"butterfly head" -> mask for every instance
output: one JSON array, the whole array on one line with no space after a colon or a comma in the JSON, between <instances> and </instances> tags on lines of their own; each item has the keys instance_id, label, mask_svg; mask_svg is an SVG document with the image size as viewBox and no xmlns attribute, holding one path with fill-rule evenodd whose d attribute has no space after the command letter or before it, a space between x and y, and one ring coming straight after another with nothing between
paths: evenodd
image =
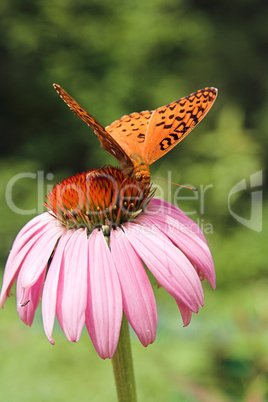
<instances>
[{"instance_id":1,"label":"butterfly head","mask_svg":"<svg viewBox=\"0 0 268 402\"><path fill-rule=\"evenodd\" d=\"M146 184L146 185L150 183L150 174L149 169L147 165L141 165L133 169L132 177L138 182L142 184Z\"/></svg>"},{"instance_id":2,"label":"butterfly head","mask_svg":"<svg viewBox=\"0 0 268 402\"><path fill-rule=\"evenodd\" d=\"M146 185L150 183L150 176L149 167L145 160L138 153L134 153L130 155L130 157L133 163L132 168L130 171L128 166L127 166L123 168L123 172L127 175L133 177L138 183Z\"/></svg>"}]
</instances>

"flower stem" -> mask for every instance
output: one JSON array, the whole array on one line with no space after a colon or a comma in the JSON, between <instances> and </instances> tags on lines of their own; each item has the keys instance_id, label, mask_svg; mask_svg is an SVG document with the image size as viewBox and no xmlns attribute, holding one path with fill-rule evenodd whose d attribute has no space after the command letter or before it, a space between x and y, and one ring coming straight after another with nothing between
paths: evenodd
<instances>
[{"instance_id":1,"label":"flower stem","mask_svg":"<svg viewBox=\"0 0 268 402\"><path fill-rule=\"evenodd\" d=\"M132 358L131 349L128 321L123 313L121 329L117 348L112 358L113 368L117 390L118 402L137 402L136 394L134 374Z\"/></svg>"}]
</instances>

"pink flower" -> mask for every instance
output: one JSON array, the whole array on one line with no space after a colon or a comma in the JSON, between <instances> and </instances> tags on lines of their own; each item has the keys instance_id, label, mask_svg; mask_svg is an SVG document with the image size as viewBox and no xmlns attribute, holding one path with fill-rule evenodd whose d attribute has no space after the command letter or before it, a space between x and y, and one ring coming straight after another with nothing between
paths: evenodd
<instances>
[{"instance_id":1,"label":"pink flower","mask_svg":"<svg viewBox=\"0 0 268 402\"><path fill-rule=\"evenodd\" d=\"M99 355L103 358L111 358L115 351L118 341L123 311L142 344L146 346L155 341L157 323L157 309L154 294L143 263L148 267L159 285L163 286L174 298L180 310L184 325L190 324L192 312L197 313L200 306L204 305L204 298L201 280L205 278L215 289L215 273L211 254L201 229L178 208L167 202L153 198L150 186L139 187L133 179L126 178L120 170L110 167L75 176L57 184L47 198L47 207L49 211L37 216L25 225L16 237L6 265L0 300L0 306L3 306L15 280L17 280L17 308L22 321L30 326L33 321L36 309L42 295L42 312L44 329L49 341L53 344L52 332L56 315L62 329L69 341L77 342L85 325Z\"/></svg>"}]
</instances>

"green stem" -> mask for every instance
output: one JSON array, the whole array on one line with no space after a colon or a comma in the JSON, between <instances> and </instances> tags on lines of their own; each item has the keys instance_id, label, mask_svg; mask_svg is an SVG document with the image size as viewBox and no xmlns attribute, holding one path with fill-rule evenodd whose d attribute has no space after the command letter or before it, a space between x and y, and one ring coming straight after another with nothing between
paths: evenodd
<instances>
[{"instance_id":1,"label":"green stem","mask_svg":"<svg viewBox=\"0 0 268 402\"><path fill-rule=\"evenodd\" d=\"M117 391L118 401L121 402L137 402L136 394L134 374L132 358L131 349L128 321L123 313L123 317L118 345L115 353L112 358L113 368Z\"/></svg>"}]
</instances>

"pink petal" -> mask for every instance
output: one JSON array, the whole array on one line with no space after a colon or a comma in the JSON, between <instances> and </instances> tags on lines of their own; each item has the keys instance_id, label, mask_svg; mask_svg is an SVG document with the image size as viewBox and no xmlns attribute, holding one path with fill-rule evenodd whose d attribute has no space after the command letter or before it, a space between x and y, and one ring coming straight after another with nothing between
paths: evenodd
<instances>
[{"instance_id":1,"label":"pink petal","mask_svg":"<svg viewBox=\"0 0 268 402\"><path fill-rule=\"evenodd\" d=\"M87 235L85 228L73 232L67 244L64 249L59 278L56 307L56 311L59 322L68 340L72 342L76 342L79 340L83 326L85 322L85 312L87 304L87 268L88 264Z\"/></svg>"},{"instance_id":2,"label":"pink petal","mask_svg":"<svg viewBox=\"0 0 268 402\"><path fill-rule=\"evenodd\" d=\"M33 219L20 231L15 240L7 261L4 273L3 284L0 297L0 307L3 307L5 300L9 296L11 288L15 280L22 265L24 264L26 257L32 248L34 247L38 240L42 238L51 227L55 228L57 225L53 224L52 219L55 221L48 213L44 213ZM59 230L59 236L65 229L61 227Z\"/></svg>"},{"instance_id":3,"label":"pink petal","mask_svg":"<svg viewBox=\"0 0 268 402\"><path fill-rule=\"evenodd\" d=\"M186 229L181 223L169 216L164 216L160 215L152 217L145 214L139 218L139 222L143 223L148 226L152 227L155 225L172 240L172 242L176 244L203 275L215 290L216 282L215 271L212 257L208 245L204 242L194 233Z\"/></svg>"},{"instance_id":4,"label":"pink petal","mask_svg":"<svg viewBox=\"0 0 268 402\"><path fill-rule=\"evenodd\" d=\"M35 312L38 306L41 297L44 281L46 270L44 269L40 276L33 286L27 289L24 289L21 284L21 276L19 273L17 284L17 309L21 319L27 325L31 326L34 318Z\"/></svg>"},{"instance_id":5,"label":"pink petal","mask_svg":"<svg viewBox=\"0 0 268 402\"><path fill-rule=\"evenodd\" d=\"M28 222L20 231L16 237L13 244L12 249L11 251L17 253L30 241L32 237L36 235L38 232L42 232L45 230L41 230L48 226L53 225L54 227L59 226L59 224L56 219L52 217L49 213L45 212L37 216Z\"/></svg>"},{"instance_id":6,"label":"pink petal","mask_svg":"<svg viewBox=\"0 0 268 402\"><path fill-rule=\"evenodd\" d=\"M47 264L50 257L55 246L57 241L62 234L63 230L62 227L49 227L51 228L46 228L46 232L35 242L33 246L29 251L24 260L21 267L21 281L22 287L27 288L31 286L36 282L44 268Z\"/></svg>"},{"instance_id":7,"label":"pink petal","mask_svg":"<svg viewBox=\"0 0 268 402\"><path fill-rule=\"evenodd\" d=\"M86 325L94 346L98 353L103 359L112 357L117 346L122 318L122 295L119 281L115 266L109 249L104 237L103 232L96 229L93 231L88 240L89 262L88 295L88 305L86 313Z\"/></svg>"},{"instance_id":8,"label":"pink petal","mask_svg":"<svg viewBox=\"0 0 268 402\"><path fill-rule=\"evenodd\" d=\"M192 311L178 300L176 300L176 302L179 308L182 318L184 326L184 327L189 325L191 320L192 315Z\"/></svg>"},{"instance_id":9,"label":"pink petal","mask_svg":"<svg viewBox=\"0 0 268 402\"><path fill-rule=\"evenodd\" d=\"M127 237L121 229L118 229L111 232L111 253L114 260L121 286L123 299L123 308L126 316L132 327L143 345L143 346L147 346L155 340L157 324L157 309L154 294L148 277L141 261L133 249Z\"/></svg>"},{"instance_id":10,"label":"pink petal","mask_svg":"<svg viewBox=\"0 0 268 402\"><path fill-rule=\"evenodd\" d=\"M154 231L147 227L131 223L125 223L124 228L126 235L140 257L157 280L172 296L179 300L194 312L198 312L198 306L204 304L204 299L202 286L198 276L194 268L185 255L162 233L158 229Z\"/></svg>"},{"instance_id":11,"label":"pink petal","mask_svg":"<svg viewBox=\"0 0 268 402\"><path fill-rule=\"evenodd\" d=\"M202 240L207 243L206 239L202 231L199 226L182 211L182 210L170 203L161 199L153 198L149 204L146 209L146 214L150 214L153 218L159 215L165 215L170 216L177 220L184 225L187 230L189 230L198 236Z\"/></svg>"},{"instance_id":12,"label":"pink petal","mask_svg":"<svg viewBox=\"0 0 268 402\"><path fill-rule=\"evenodd\" d=\"M60 239L56 249L51 263L49 267L44 287L42 299L42 312L44 329L47 337L52 344L54 344L54 341L52 337L52 333L55 319L56 305L59 276L62 263L64 249L74 231L69 230L64 233Z\"/></svg>"}]
</instances>

